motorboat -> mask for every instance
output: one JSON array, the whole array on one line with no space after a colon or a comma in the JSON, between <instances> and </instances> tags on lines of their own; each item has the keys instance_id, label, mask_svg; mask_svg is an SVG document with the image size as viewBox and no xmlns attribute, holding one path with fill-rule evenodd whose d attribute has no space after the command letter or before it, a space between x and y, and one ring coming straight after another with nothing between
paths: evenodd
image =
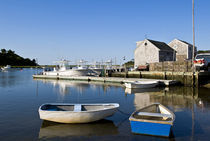
<instances>
[{"instance_id":1,"label":"motorboat","mask_svg":"<svg viewBox=\"0 0 210 141\"><path fill-rule=\"evenodd\" d=\"M99 62L95 62L88 68L94 71L96 74L97 72L98 77L102 72L103 68L101 66Z\"/></svg>"},{"instance_id":2,"label":"motorboat","mask_svg":"<svg viewBox=\"0 0 210 141\"><path fill-rule=\"evenodd\" d=\"M70 69L69 65L68 64L69 61L65 60L60 60L62 61L55 61L60 64L52 70L54 71L43 71L43 75L58 76L90 76L95 74L95 73L86 67L78 67Z\"/></svg>"},{"instance_id":3,"label":"motorboat","mask_svg":"<svg viewBox=\"0 0 210 141\"><path fill-rule=\"evenodd\" d=\"M103 119L114 114L119 106L119 104L118 103L94 104L80 104L62 103L48 103L50 104L45 104L41 105L39 109L39 113L40 119L45 120L62 123L87 123L92 122Z\"/></svg>"}]
</instances>

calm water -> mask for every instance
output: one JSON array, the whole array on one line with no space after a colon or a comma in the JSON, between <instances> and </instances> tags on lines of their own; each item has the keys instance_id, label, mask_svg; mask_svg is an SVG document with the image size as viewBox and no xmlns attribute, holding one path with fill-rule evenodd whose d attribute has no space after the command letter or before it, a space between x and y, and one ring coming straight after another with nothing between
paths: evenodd
<instances>
[{"instance_id":1,"label":"calm water","mask_svg":"<svg viewBox=\"0 0 210 141\"><path fill-rule=\"evenodd\" d=\"M57 140L61 141L66 140L99 140L106 141L113 140L118 141L153 140L208 140L210 136L210 89L195 89L183 87L162 88L150 89L147 91L131 91L128 89L124 89L122 85L114 84L93 83L83 82L62 81L50 80L33 80L32 74L36 74L37 70L31 69L24 69L22 70L15 70L7 72L0 72L0 141L26 141L30 140L34 141L39 140ZM89 124L61 124L39 120L38 109L41 104L50 102L88 103L106 103L115 102L120 104L119 110L113 116L97 122ZM133 111L154 102L159 102L166 106L174 112L176 116L176 119L173 128L174 137L170 138L164 138L132 134L131 131L128 118Z\"/></svg>"}]
</instances>

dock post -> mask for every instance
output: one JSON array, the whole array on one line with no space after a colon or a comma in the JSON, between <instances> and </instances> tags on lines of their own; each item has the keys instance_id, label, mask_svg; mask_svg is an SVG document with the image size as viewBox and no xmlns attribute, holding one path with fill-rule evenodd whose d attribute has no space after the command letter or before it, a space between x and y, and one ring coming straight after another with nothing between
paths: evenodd
<instances>
[{"instance_id":1,"label":"dock post","mask_svg":"<svg viewBox=\"0 0 210 141\"><path fill-rule=\"evenodd\" d=\"M196 86L195 85L195 78L194 74L195 72L193 70L192 75L192 87Z\"/></svg>"},{"instance_id":2,"label":"dock post","mask_svg":"<svg viewBox=\"0 0 210 141\"><path fill-rule=\"evenodd\" d=\"M199 87L200 83L199 78L199 72L193 72L195 73L194 80L194 85L195 87Z\"/></svg>"}]
</instances>

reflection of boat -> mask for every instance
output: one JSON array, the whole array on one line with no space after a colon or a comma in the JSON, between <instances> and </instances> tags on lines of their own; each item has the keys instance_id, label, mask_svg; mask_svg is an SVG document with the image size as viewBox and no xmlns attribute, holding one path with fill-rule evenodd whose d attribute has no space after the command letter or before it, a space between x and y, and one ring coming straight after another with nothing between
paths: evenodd
<instances>
[{"instance_id":1,"label":"reflection of boat","mask_svg":"<svg viewBox=\"0 0 210 141\"><path fill-rule=\"evenodd\" d=\"M150 81L141 81L127 82L125 83L125 87L128 88L152 88L157 86L159 82L160 81L152 80Z\"/></svg>"},{"instance_id":2,"label":"reflection of boat","mask_svg":"<svg viewBox=\"0 0 210 141\"><path fill-rule=\"evenodd\" d=\"M70 88L76 88L78 92L79 91L81 93L82 93L88 88L89 88L88 82L84 81L77 81L61 80L45 79L39 79L44 82L53 84L54 88L55 86L59 86L59 90L60 94L64 95L70 93Z\"/></svg>"},{"instance_id":3,"label":"reflection of boat","mask_svg":"<svg viewBox=\"0 0 210 141\"><path fill-rule=\"evenodd\" d=\"M91 70L86 67L82 67L82 66L71 69L68 66L68 62L70 61L64 60L60 61L57 61L58 64L59 62L59 66L52 71L45 71L44 70L43 75L61 76L83 76L94 75L95 73Z\"/></svg>"},{"instance_id":4,"label":"reflection of boat","mask_svg":"<svg viewBox=\"0 0 210 141\"><path fill-rule=\"evenodd\" d=\"M5 65L7 66L0 68L4 71L11 69L11 66L9 65Z\"/></svg>"},{"instance_id":5,"label":"reflection of boat","mask_svg":"<svg viewBox=\"0 0 210 141\"><path fill-rule=\"evenodd\" d=\"M52 122L47 121L43 121L42 126L40 129L39 135L39 139L47 139L56 137L60 137L77 136L90 136L94 135L95 136L114 135L118 133L117 127L116 127L112 121L106 120L99 120L101 121L94 122L90 124L63 124Z\"/></svg>"},{"instance_id":6,"label":"reflection of boat","mask_svg":"<svg viewBox=\"0 0 210 141\"><path fill-rule=\"evenodd\" d=\"M158 103L155 103L136 111L133 113L132 114L129 119L130 121L132 132L135 133L143 134L160 136L164 136L168 137L170 134L171 128L175 119L175 115L169 109L162 105Z\"/></svg>"},{"instance_id":7,"label":"reflection of boat","mask_svg":"<svg viewBox=\"0 0 210 141\"><path fill-rule=\"evenodd\" d=\"M96 121L102 119L103 119L114 114L119 106L120 105L116 103L104 104L76 104L60 103L52 104L54 103L50 104L44 104L40 106L39 111L40 119L57 122L62 123L86 123Z\"/></svg>"},{"instance_id":8,"label":"reflection of boat","mask_svg":"<svg viewBox=\"0 0 210 141\"><path fill-rule=\"evenodd\" d=\"M159 92L165 88L163 87L157 87L148 89L141 88L137 89L139 88L132 89L128 88L125 88L125 93L131 94L144 93L157 92Z\"/></svg>"}]
</instances>

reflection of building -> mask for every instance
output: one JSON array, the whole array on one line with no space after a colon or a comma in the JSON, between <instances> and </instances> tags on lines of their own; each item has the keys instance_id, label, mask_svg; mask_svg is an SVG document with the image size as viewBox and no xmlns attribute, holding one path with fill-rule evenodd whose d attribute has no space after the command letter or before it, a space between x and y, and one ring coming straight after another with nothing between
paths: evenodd
<instances>
[{"instance_id":1,"label":"reflection of building","mask_svg":"<svg viewBox=\"0 0 210 141\"><path fill-rule=\"evenodd\" d=\"M138 93L140 94L136 93L134 97L134 106L136 107L136 111L137 110L144 107L149 105L150 103L150 94L144 93Z\"/></svg>"},{"instance_id":2,"label":"reflection of building","mask_svg":"<svg viewBox=\"0 0 210 141\"><path fill-rule=\"evenodd\" d=\"M187 107L191 109L192 108L192 104L197 98L197 94L198 94L193 88L189 87L170 87L168 91L164 91L163 90L162 95L151 95L150 97L150 101L153 102L160 102L160 103L169 107L173 107L174 111L177 111L182 110L182 109Z\"/></svg>"},{"instance_id":3,"label":"reflection of building","mask_svg":"<svg viewBox=\"0 0 210 141\"><path fill-rule=\"evenodd\" d=\"M134 92L130 91L135 94L134 99L134 104L136 108L137 109L141 108L150 104L158 102L164 105L169 107L173 107L174 112L175 111L179 111L183 109L184 108L192 108L192 103L196 103L199 107L201 104L200 99L198 99L198 91L190 87L173 87L168 90L167 90L151 91L145 92L147 91L141 92L135 92L136 90ZM125 91L129 92L128 90Z\"/></svg>"}]
</instances>

